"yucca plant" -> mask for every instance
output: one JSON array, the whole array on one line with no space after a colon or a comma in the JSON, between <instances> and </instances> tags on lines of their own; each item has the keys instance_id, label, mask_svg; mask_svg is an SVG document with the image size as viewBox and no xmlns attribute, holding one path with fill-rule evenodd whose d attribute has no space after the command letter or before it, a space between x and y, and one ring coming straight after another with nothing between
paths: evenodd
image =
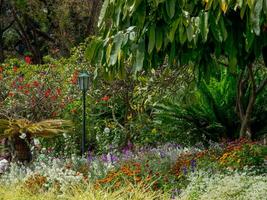
<instances>
[{"instance_id":1,"label":"yucca plant","mask_svg":"<svg viewBox=\"0 0 267 200\"><path fill-rule=\"evenodd\" d=\"M68 132L73 126L72 122L68 120L63 120L59 119L55 120L45 120L38 122L32 122L26 119L0 119L0 140L4 139L8 139L9 144L12 157L13 160L22 162L27 161L29 162L32 158L30 147L30 143L33 137L43 137L47 138L52 137Z\"/></svg>"}]
</instances>

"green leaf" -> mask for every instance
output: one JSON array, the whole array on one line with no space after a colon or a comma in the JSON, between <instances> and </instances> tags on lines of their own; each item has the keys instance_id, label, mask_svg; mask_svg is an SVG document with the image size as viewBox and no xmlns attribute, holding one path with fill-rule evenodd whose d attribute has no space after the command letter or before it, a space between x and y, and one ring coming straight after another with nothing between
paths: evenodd
<instances>
[{"instance_id":1,"label":"green leaf","mask_svg":"<svg viewBox=\"0 0 267 200\"><path fill-rule=\"evenodd\" d=\"M101 9L98 21L98 27L100 27L100 26L103 22L109 3L109 0L105 0Z\"/></svg>"},{"instance_id":2,"label":"green leaf","mask_svg":"<svg viewBox=\"0 0 267 200\"><path fill-rule=\"evenodd\" d=\"M243 0L237 0L237 1L236 5L240 8L242 8L243 4Z\"/></svg>"},{"instance_id":3,"label":"green leaf","mask_svg":"<svg viewBox=\"0 0 267 200\"><path fill-rule=\"evenodd\" d=\"M161 51L160 50L162 46L163 40L163 30L159 28L158 29L156 32L156 47L157 51Z\"/></svg>"},{"instance_id":4,"label":"green leaf","mask_svg":"<svg viewBox=\"0 0 267 200\"><path fill-rule=\"evenodd\" d=\"M213 2L213 0L208 0L207 4L206 2L205 10L209 10L210 9Z\"/></svg>"},{"instance_id":5,"label":"green leaf","mask_svg":"<svg viewBox=\"0 0 267 200\"><path fill-rule=\"evenodd\" d=\"M180 18L177 19L173 22L172 22L169 33L168 34L168 38L170 41L171 42L175 41L174 40L174 37L180 21Z\"/></svg>"},{"instance_id":6,"label":"green leaf","mask_svg":"<svg viewBox=\"0 0 267 200\"><path fill-rule=\"evenodd\" d=\"M254 7L251 11L251 21L253 29L256 35L260 35L260 17L263 7L263 0L257 0Z\"/></svg>"},{"instance_id":7,"label":"green leaf","mask_svg":"<svg viewBox=\"0 0 267 200\"><path fill-rule=\"evenodd\" d=\"M155 46L155 25L153 25L150 27L149 34L149 40L148 49L148 53L151 54Z\"/></svg>"},{"instance_id":8,"label":"green leaf","mask_svg":"<svg viewBox=\"0 0 267 200\"><path fill-rule=\"evenodd\" d=\"M228 7L227 1L225 0L220 0L220 5L221 9L224 13L224 15L227 11Z\"/></svg>"},{"instance_id":9,"label":"green leaf","mask_svg":"<svg viewBox=\"0 0 267 200\"><path fill-rule=\"evenodd\" d=\"M88 61L91 62L92 62L96 54L96 52L98 48L98 47L101 43L102 42L97 39L93 39L89 44L85 51L85 55Z\"/></svg>"},{"instance_id":10,"label":"green leaf","mask_svg":"<svg viewBox=\"0 0 267 200\"><path fill-rule=\"evenodd\" d=\"M263 9L266 16L267 18L267 0L264 0L263 5Z\"/></svg>"},{"instance_id":11,"label":"green leaf","mask_svg":"<svg viewBox=\"0 0 267 200\"><path fill-rule=\"evenodd\" d=\"M248 53L250 51L253 44L255 38L255 34L251 31L251 29L249 25L249 22L247 22L246 30L245 41L245 48Z\"/></svg>"},{"instance_id":12,"label":"green leaf","mask_svg":"<svg viewBox=\"0 0 267 200\"><path fill-rule=\"evenodd\" d=\"M255 1L255 0L247 0L248 5L250 9L252 9L254 5ZM256 0L257 1L259 0Z\"/></svg>"},{"instance_id":13,"label":"green leaf","mask_svg":"<svg viewBox=\"0 0 267 200\"><path fill-rule=\"evenodd\" d=\"M189 23L189 24L186 30L187 34L188 41L191 42L193 38L194 33L194 29L193 28L192 23Z\"/></svg>"},{"instance_id":14,"label":"green leaf","mask_svg":"<svg viewBox=\"0 0 267 200\"><path fill-rule=\"evenodd\" d=\"M183 23L180 23L179 28L179 39L182 45L183 44L184 44L187 38L187 33L186 35L185 29Z\"/></svg>"},{"instance_id":15,"label":"green leaf","mask_svg":"<svg viewBox=\"0 0 267 200\"><path fill-rule=\"evenodd\" d=\"M106 62L109 63L110 59L111 50L112 48L112 44L109 44L106 50Z\"/></svg>"},{"instance_id":16,"label":"green leaf","mask_svg":"<svg viewBox=\"0 0 267 200\"><path fill-rule=\"evenodd\" d=\"M209 23L208 25L209 13L207 12L202 12L200 16L200 32L202 36L204 42L208 41L207 40L207 38L209 30Z\"/></svg>"},{"instance_id":17,"label":"green leaf","mask_svg":"<svg viewBox=\"0 0 267 200\"><path fill-rule=\"evenodd\" d=\"M228 35L227 30L225 26L225 24L223 18L220 18L219 22L220 30L222 34L223 40L224 41L227 39Z\"/></svg>"},{"instance_id":18,"label":"green leaf","mask_svg":"<svg viewBox=\"0 0 267 200\"><path fill-rule=\"evenodd\" d=\"M175 13L175 0L167 0L165 4L166 6L166 10L169 17L171 19L174 17Z\"/></svg>"},{"instance_id":19,"label":"green leaf","mask_svg":"<svg viewBox=\"0 0 267 200\"><path fill-rule=\"evenodd\" d=\"M213 36L214 36L215 40L219 41L217 42L221 42L223 41L223 37L220 29L218 25L219 24L216 24L215 18L216 17L212 16L210 18L210 26L211 24L210 28Z\"/></svg>"},{"instance_id":20,"label":"green leaf","mask_svg":"<svg viewBox=\"0 0 267 200\"><path fill-rule=\"evenodd\" d=\"M123 40L124 39L123 34L122 32L118 32L114 37L113 43L113 47L111 53L109 65L115 65L117 61L118 57L118 54L121 48Z\"/></svg>"},{"instance_id":21,"label":"green leaf","mask_svg":"<svg viewBox=\"0 0 267 200\"><path fill-rule=\"evenodd\" d=\"M144 41L140 41L140 42L137 49L135 59L135 61L133 65L133 71L136 76L136 74L137 72L141 70L142 70L145 56L145 43Z\"/></svg>"}]
</instances>

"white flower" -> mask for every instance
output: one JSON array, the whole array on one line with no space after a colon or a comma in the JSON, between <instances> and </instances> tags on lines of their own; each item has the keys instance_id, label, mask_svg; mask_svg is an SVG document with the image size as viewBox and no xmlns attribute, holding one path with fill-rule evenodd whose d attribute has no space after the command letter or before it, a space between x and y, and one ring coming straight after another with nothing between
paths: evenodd
<instances>
[{"instance_id":1,"label":"white flower","mask_svg":"<svg viewBox=\"0 0 267 200\"><path fill-rule=\"evenodd\" d=\"M110 133L110 129L107 127L105 127L104 132L104 133L109 134Z\"/></svg>"},{"instance_id":2,"label":"white flower","mask_svg":"<svg viewBox=\"0 0 267 200\"><path fill-rule=\"evenodd\" d=\"M25 139L27 135L24 133L23 133L19 136L21 139Z\"/></svg>"},{"instance_id":3,"label":"white flower","mask_svg":"<svg viewBox=\"0 0 267 200\"><path fill-rule=\"evenodd\" d=\"M39 139L35 138L34 139L33 141L35 146L39 146L40 144L40 143Z\"/></svg>"},{"instance_id":4,"label":"white flower","mask_svg":"<svg viewBox=\"0 0 267 200\"><path fill-rule=\"evenodd\" d=\"M0 161L0 173L2 173L7 170L9 163L6 159L4 159Z\"/></svg>"}]
</instances>

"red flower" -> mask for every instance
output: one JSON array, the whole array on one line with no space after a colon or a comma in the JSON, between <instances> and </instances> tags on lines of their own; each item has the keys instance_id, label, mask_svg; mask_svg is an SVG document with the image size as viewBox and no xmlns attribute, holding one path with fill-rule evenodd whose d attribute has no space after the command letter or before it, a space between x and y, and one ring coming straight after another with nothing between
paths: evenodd
<instances>
[{"instance_id":1,"label":"red flower","mask_svg":"<svg viewBox=\"0 0 267 200\"><path fill-rule=\"evenodd\" d=\"M31 64L31 57L27 56L26 55L24 59L27 64Z\"/></svg>"},{"instance_id":2,"label":"red flower","mask_svg":"<svg viewBox=\"0 0 267 200\"><path fill-rule=\"evenodd\" d=\"M17 84L16 81L13 81L12 83L12 87L15 88Z\"/></svg>"},{"instance_id":3,"label":"red flower","mask_svg":"<svg viewBox=\"0 0 267 200\"><path fill-rule=\"evenodd\" d=\"M23 90L23 86L21 85L19 85L18 88L18 90Z\"/></svg>"},{"instance_id":4,"label":"red flower","mask_svg":"<svg viewBox=\"0 0 267 200\"><path fill-rule=\"evenodd\" d=\"M25 84L26 89L27 88L30 88L31 86L31 85L27 83L28 84Z\"/></svg>"},{"instance_id":5,"label":"red flower","mask_svg":"<svg viewBox=\"0 0 267 200\"><path fill-rule=\"evenodd\" d=\"M72 77L71 82L73 84L77 84L78 78L78 71L75 71Z\"/></svg>"},{"instance_id":6,"label":"red flower","mask_svg":"<svg viewBox=\"0 0 267 200\"><path fill-rule=\"evenodd\" d=\"M20 76L18 79L19 82L23 82L24 78L23 76Z\"/></svg>"},{"instance_id":7,"label":"red flower","mask_svg":"<svg viewBox=\"0 0 267 200\"><path fill-rule=\"evenodd\" d=\"M31 93L30 92L29 90L25 90L24 93L25 94L27 95Z\"/></svg>"},{"instance_id":8,"label":"red flower","mask_svg":"<svg viewBox=\"0 0 267 200\"><path fill-rule=\"evenodd\" d=\"M34 81L33 84L33 86L38 87L40 85L38 81Z\"/></svg>"},{"instance_id":9,"label":"red flower","mask_svg":"<svg viewBox=\"0 0 267 200\"><path fill-rule=\"evenodd\" d=\"M51 89L47 89L44 94L46 96L44 97L49 97L51 93Z\"/></svg>"},{"instance_id":10,"label":"red flower","mask_svg":"<svg viewBox=\"0 0 267 200\"><path fill-rule=\"evenodd\" d=\"M107 101L111 98L109 96L105 96L100 99L103 101Z\"/></svg>"},{"instance_id":11,"label":"red flower","mask_svg":"<svg viewBox=\"0 0 267 200\"><path fill-rule=\"evenodd\" d=\"M51 100L55 101L56 100L58 96L54 95L52 97L51 95Z\"/></svg>"},{"instance_id":12,"label":"red flower","mask_svg":"<svg viewBox=\"0 0 267 200\"><path fill-rule=\"evenodd\" d=\"M61 93L61 89L59 88L56 89L57 95L60 95Z\"/></svg>"},{"instance_id":13,"label":"red flower","mask_svg":"<svg viewBox=\"0 0 267 200\"><path fill-rule=\"evenodd\" d=\"M3 67L1 65L0 67L0 73L4 72L3 71Z\"/></svg>"},{"instance_id":14,"label":"red flower","mask_svg":"<svg viewBox=\"0 0 267 200\"><path fill-rule=\"evenodd\" d=\"M18 67L17 66L13 66L13 71L16 72L18 71Z\"/></svg>"},{"instance_id":15,"label":"red flower","mask_svg":"<svg viewBox=\"0 0 267 200\"><path fill-rule=\"evenodd\" d=\"M77 113L77 109L72 109L71 112L72 113L74 114Z\"/></svg>"},{"instance_id":16,"label":"red flower","mask_svg":"<svg viewBox=\"0 0 267 200\"><path fill-rule=\"evenodd\" d=\"M8 96L13 97L14 95L14 93L13 92L9 92L8 95Z\"/></svg>"}]
</instances>

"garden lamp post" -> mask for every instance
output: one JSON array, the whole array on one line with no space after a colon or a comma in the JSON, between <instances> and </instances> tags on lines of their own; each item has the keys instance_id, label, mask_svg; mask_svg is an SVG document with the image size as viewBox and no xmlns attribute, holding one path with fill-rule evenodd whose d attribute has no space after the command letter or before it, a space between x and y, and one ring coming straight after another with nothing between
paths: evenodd
<instances>
[{"instance_id":1,"label":"garden lamp post","mask_svg":"<svg viewBox=\"0 0 267 200\"><path fill-rule=\"evenodd\" d=\"M83 97L82 102L83 100L83 114L82 131L82 154L83 156L85 152L86 134L86 92L89 88L89 74L87 72L83 72L79 74L78 79L78 84L81 91L82 91Z\"/></svg>"}]
</instances>

